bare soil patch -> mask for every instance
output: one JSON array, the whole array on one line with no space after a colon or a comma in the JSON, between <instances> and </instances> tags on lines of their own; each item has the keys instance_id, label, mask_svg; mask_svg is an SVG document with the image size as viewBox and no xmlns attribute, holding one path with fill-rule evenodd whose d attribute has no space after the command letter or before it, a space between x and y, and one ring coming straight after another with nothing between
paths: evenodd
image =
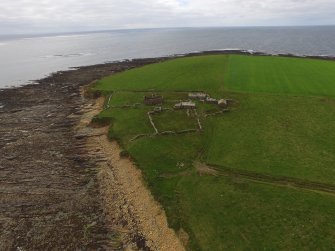
<instances>
[{"instance_id":1,"label":"bare soil patch","mask_svg":"<svg viewBox=\"0 0 335 251\"><path fill-rule=\"evenodd\" d=\"M219 172L213 168L203 163L197 161L193 163L194 166L197 172L200 176L205 175L209 175L218 176L219 174Z\"/></svg>"}]
</instances>

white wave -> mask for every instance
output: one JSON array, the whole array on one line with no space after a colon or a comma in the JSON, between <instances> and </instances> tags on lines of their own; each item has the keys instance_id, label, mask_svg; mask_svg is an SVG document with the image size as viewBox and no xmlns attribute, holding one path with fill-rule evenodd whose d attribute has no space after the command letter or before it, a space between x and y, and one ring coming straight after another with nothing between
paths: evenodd
<instances>
[{"instance_id":1,"label":"white wave","mask_svg":"<svg viewBox=\"0 0 335 251\"><path fill-rule=\"evenodd\" d=\"M76 34L72 35L59 35L47 37L50 38L70 38L81 37L85 37L89 35L87 34Z\"/></svg>"},{"instance_id":2,"label":"white wave","mask_svg":"<svg viewBox=\"0 0 335 251\"><path fill-rule=\"evenodd\" d=\"M210 51L245 51L243 49L237 48L225 48L223 49L215 49Z\"/></svg>"},{"instance_id":3,"label":"white wave","mask_svg":"<svg viewBox=\"0 0 335 251\"><path fill-rule=\"evenodd\" d=\"M60 35L40 36L30 37L22 38L22 40L27 40L44 39L51 39L66 38L70 38L85 37L89 35L90 34L75 34L71 35Z\"/></svg>"}]
</instances>

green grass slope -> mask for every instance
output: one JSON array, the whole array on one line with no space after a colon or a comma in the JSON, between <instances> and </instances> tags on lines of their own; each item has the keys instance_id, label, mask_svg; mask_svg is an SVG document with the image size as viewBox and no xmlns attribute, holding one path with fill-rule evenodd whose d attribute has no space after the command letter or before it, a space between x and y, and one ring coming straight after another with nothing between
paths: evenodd
<instances>
[{"instance_id":1,"label":"green grass slope","mask_svg":"<svg viewBox=\"0 0 335 251\"><path fill-rule=\"evenodd\" d=\"M225 86L226 90L246 92L259 92L288 94L318 96L330 96L335 97L335 62L320 60L295 58L277 57L249 56L231 55L227 64L227 68L225 74Z\"/></svg>"},{"instance_id":2,"label":"green grass slope","mask_svg":"<svg viewBox=\"0 0 335 251\"><path fill-rule=\"evenodd\" d=\"M181 219L184 223L182 225L192 237L193 243L193 250L209 251L214 250L332 250L335 236L335 216L335 199L331 196L316 194L311 192L297 191L290 188L278 187L225 177L205 177L191 176L181 178L177 184L179 210Z\"/></svg>"},{"instance_id":3,"label":"green grass slope","mask_svg":"<svg viewBox=\"0 0 335 251\"><path fill-rule=\"evenodd\" d=\"M255 57L230 55L183 58L128 71L101 80L95 88L108 93L114 91L108 108L98 116L112 118L110 136L117 139L131 155L142 170L149 188L166 211L170 225L177 231L184 228L190 237L188 249L193 250L332 250L335 236L335 194L326 194L309 187L305 189L281 185L270 180L264 183L228 173L226 168L242 173L246 171L271 177L286 177L311 182L335 185L335 106L333 77L335 62L275 57ZM216 97L227 97L239 101L230 113L206 118L201 116L204 132L179 135L146 137L131 141L138 134L154 133L146 114L153 108L144 105L123 109L118 106L142 103L145 92L151 89L159 90L167 100L163 107L169 108L178 100L185 98L185 93L172 91L193 90L204 90ZM195 121L184 112L170 112L152 116L161 130L182 130L195 125ZM194 164L194 160L217 166L220 175L214 176L210 173L201 173ZM203 115L210 105L199 105L198 112Z\"/></svg>"},{"instance_id":4,"label":"green grass slope","mask_svg":"<svg viewBox=\"0 0 335 251\"><path fill-rule=\"evenodd\" d=\"M146 66L121 73L102 79L99 83L99 89L107 91L112 90L153 90L172 91L205 90L212 94L223 91L256 92L313 96L328 96L335 97L335 62L322 60L294 58L260 56L220 55L218 56L208 56L183 58Z\"/></svg>"},{"instance_id":5,"label":"green grass slope","mask_svg":"<svg viewBox=\"0 0 335 251\"><path fill-rule=\"evenodd\" d=\"M313 98L257 94L236 94L232 96L241 102L237 110L215 119L206 126L208 146L206 157L206 163L237 169L241 169L278 176L285 176L325 183L335 184L335 100L326 98Z\"/></svg>"},{"instance_id":6,"label":"green grass slope","mask_svg":"<svg viewBox=\"0 0 335 251\"><path fill-rule=\"evenodd\" d=\"M182 58L161 63L150 65L135 69L111 76L101 80L98 88L101 90L155 90L171 91L206 90L214 94L216 92L223 86L223 71L227 57L225 56L208 56L202 57Z\"/></svg>"}]
</instances>

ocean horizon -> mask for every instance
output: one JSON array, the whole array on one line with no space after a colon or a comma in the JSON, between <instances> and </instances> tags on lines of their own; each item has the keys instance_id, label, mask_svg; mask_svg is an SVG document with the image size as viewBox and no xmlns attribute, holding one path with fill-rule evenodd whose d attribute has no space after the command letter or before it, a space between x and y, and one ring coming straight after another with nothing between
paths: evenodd
<instances>
[{"instance_id":1,"label":"ocean horizon","mask_svg":"<svg viewBox=\"0 0 335 251\"><path fill-rule=\"evenodd\" d=\"M242 50L260 52L271 54L293 54L299 56L335 56L335 26L284 26L268 27L261 26L253 27L169 28L115 30L107 31L69 32L41 34L7 35L0 35L0 88L23 85L44 77L56 71L65 70L75 67L90 65L137 58L158 57L195 52L217 50Z\"/></svg>"}]
</instances>

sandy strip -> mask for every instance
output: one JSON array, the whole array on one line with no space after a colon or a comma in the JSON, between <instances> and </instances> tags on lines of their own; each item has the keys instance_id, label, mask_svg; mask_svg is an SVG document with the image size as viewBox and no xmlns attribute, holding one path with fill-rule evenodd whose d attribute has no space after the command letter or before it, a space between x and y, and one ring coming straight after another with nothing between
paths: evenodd
<instances>
[{"instance_id":1,"label":"sandy strip","mask_svg":"<svg viewBox=\"0 0 335 251\"><path fill-rule=\"evenodd\" d=\"M99 97L95 103L84 108L84 114L78 127L78 133L84 133L87 135L94 135L87 138L87 145L89 152L100 158L98 169L99 171L98 176L99 184L105 210L106 218L109 222L107 224L122 234L122 241L126 250L135 250L140 249L149 250L174 251L185 250L179 239L175 233L168 225L165 213L159 203L155 201L151 193L144 183L141 172L128 158L120 158L121 147L115 142L110 142L107 136L108 127L100 128L93 128L87 127L90 122L92 117L97 114L102 110L104 99Z\"/></svg>"}]
</instances>

